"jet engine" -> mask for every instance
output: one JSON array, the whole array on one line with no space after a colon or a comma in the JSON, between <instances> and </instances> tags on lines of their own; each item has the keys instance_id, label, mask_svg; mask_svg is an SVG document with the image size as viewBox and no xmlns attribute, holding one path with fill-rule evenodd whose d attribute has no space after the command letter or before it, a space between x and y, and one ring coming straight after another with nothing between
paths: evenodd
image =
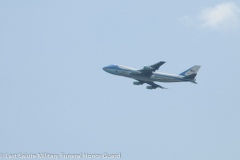
<instances>
[{"instance_id":1,"label":"jet engine","mask_svg":"<svg viewBox=\"0 0 240 160\"><path fill-rule=\"evenodd\" d=\"M143 69L146 70L151 70L153 69L149 66L144 66Z\"/></svg>"},{"instance_id":2,"label":"jet engine","mask_svg":"<svg viewBox=\"0 0 240 160\"><path fill-rule=\"evenodd\" d=\"M134 81L133 84L136 85L141 85L144 84L139 82L139 81Z\"/></svg>"},{"instance_id":3,"label":"jet engine","mask_svg":"<svg viewBox=\"0 0 240 160\"><path fill-rule=\"evenodd\" d=\"M150 89L156 89L156 88L152 86L148 86L145 88Z\"/></svg>"}]
</instances>

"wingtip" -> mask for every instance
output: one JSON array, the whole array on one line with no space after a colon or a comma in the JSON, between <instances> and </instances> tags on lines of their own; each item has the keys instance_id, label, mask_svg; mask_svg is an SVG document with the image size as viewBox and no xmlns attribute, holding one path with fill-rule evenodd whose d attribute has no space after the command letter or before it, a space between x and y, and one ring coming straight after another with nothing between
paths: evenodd
<instances>
[{"instance_id":1,"label":"wingtip","mask_svg":"<svg viewBox=\"0 0 240 160\"><path fill-rule=\"evenodd\" d=\"M197 84L199 84L195 81L192 81L192 83Z\"/></svg>"},{"instance_id":2,"label":"wingtip","mask_svg":"<svg viewBox=\"0 0 240 160\"><path fill-rule=\"evenodd\" d=\"M169 89L164 87L159 87L159 88L164 89Z\"/></svg>"}]
</instances>

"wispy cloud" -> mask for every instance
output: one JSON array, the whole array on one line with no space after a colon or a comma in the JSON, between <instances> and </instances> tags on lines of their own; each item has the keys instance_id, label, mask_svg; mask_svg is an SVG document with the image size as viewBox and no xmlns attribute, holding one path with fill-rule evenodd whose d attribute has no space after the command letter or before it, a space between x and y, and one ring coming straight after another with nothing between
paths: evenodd
<instances>
[{"instance_id":1,"label":"wispy cloud","mask_svg":"<svg viewBox=\"0 0 240 160\"><path fill-rule=\"evenodd\" d=\"M227 2L229 3L222 3L210 8L207 8L202 11L201 12L199 17L201 21L201 27L205 28L209 28L218 30L235 29L239 27L240 25L240 9L236 4L232 2Z\"/></svg>"},{"instance_id":2,"label":"wispy cloud","mask_svg":"<svg viewBox=\"0 0 240 160\"><path fill-rule=\"evenodd\" d=\"M240 7L236 4L233 2L227 2L219 4L218 4L212 7L208 7L204 9L198 13L198 16L184 16L179 20L189 26L197 26L204 29L211 29L221 31L227 31L234 30L240 28Z\"/></svg>"}]
</instances>

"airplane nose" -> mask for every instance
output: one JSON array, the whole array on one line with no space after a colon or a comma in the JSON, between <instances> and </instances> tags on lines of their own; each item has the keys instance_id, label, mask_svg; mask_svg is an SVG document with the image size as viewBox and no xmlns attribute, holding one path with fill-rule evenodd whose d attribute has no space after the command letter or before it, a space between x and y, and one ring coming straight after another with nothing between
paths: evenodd
<instances>
[{"instance_id":1,"label":"airplane nose","mask_svg":"<svg viewBox=\"0 0 240 160\"><path fill-rule=\"evenodd\" d=\"M105 67L101 68L105 71L106 71L107 67Z\"/></svg>"}]
</instances>

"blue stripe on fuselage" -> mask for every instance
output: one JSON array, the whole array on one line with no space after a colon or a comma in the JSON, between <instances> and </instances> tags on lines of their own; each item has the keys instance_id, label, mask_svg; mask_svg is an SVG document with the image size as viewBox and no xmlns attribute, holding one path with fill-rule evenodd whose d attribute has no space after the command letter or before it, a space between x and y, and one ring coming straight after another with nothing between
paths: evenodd
<instances>
[{"instance_id":1,"label":"blue stripe on fuselage","mask_svg":"<svg viewBox=\"0 0 240 160\"><path fill-rule=\"evenodd\" d=\"M160 73L155 72L154 71L153 76L161 78L166 78L178 80L183 81L189 81L185 79L183 79L183 78L176 75L177 76L173 75L168 75Z\"/></svg>"}]
</instances>

